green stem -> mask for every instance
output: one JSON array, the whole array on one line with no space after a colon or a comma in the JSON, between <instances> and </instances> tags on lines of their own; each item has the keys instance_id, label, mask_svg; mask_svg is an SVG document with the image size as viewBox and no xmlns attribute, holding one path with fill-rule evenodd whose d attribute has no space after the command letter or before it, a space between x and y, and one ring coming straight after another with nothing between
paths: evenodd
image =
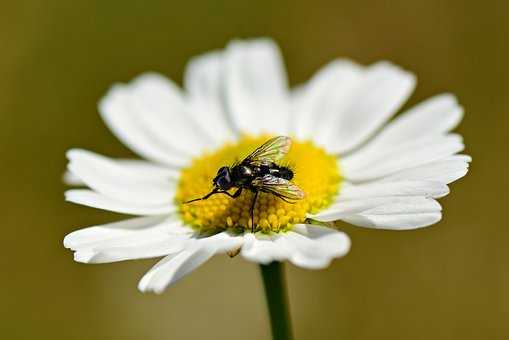
<instances>
[{"instance_id":1,"label":"green stem","mask_svg":"<svg viewBox=\"0 0 509 340\"><path fill-rule=\"evenodd\" d=\"M286 285L284 277L283 265L279 262L275 261L267 265L260 265L265 291L268 306L270 315L272 334L274 340L289 340L293 339L290 318L288 300L286 290Z\"/></svg>"}]
</instances>

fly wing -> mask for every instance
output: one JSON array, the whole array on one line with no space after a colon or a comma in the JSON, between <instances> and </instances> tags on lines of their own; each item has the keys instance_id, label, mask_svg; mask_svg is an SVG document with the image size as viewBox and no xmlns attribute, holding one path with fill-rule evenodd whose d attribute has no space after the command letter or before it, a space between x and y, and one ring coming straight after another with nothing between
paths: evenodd
<instances>
[{"instance_id":1,"label":"fly wing","mask_svg":"<svg viewBox=\"0 0 509 340\"><path fill-rule=\"evenodd\" d=\"M274 175L267 174L262 177L256 178L252 180L251 184L258 189L263 192L271 193L285 200L294 201L304 198L304 193L298 186L291 182L285 179L273 176Z\"/></svg>"},{"instance_id":2,"label":"fly wing","mask_svg":"<svg viewBox=\"0 0 509 340\"><path fill-rule=\"evenodd\" d=\"M258 164L270 164L275 162L283 158L288 152L291 146L291 139L286 136L278 136L269 140L255 150L255 151L245 158L243 162Z\"/></svg>"}]
</instances>

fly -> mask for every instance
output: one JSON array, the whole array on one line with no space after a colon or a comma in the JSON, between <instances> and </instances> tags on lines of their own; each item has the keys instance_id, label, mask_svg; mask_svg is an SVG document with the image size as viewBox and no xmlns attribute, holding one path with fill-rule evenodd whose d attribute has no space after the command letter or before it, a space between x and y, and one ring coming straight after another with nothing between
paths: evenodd
<instances>
[{"instance_id":1,"label":"fly","mask_svg":"<svg viewBox=\"0 0 509 340\"><path fill-rule=\"evenodd\" d=\"M294 203L304 197L304 193L298 186L291 182L294 176L293 172L289 167L278 165L276 162L281 160L289 151L291 146L291 139L286 136L278 136L269 140L255 150L243 160L230 166L224 166L219 169L213 181L213 189L203 197L190 200L184 203L189 203L201 200L205 200L216 194L224 194L234 199L240 196L244 189L249 190L254 193L250 209L251 219L251 231L254 232L254 211L259 192L269 193L289 203ZM238 188L233 194L227 191L233 188Z\"/></svg>"}]
</instances>

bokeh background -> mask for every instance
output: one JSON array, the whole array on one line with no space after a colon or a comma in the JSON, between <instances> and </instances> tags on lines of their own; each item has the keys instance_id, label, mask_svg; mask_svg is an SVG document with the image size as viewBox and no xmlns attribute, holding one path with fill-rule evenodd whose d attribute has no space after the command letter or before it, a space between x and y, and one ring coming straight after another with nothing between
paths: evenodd
<instances>
[{"instance_id":1,"label":"bokeh background","mask_svg":"<svg viewBox=\"0 0 509 340\"><path fill-rule=\"evenodd\" d=\"M457 131L465 136L468 152L474 159L469 175L452 186L452 194L442 200L446 218L436 226L416 231L396 232L367 230L344 225L354 244L349 255L320 272L286 266L296 339L507 339L509 335L509 231L507 223L509 82L508 5L507 1L261 1L64 1L32 0L2 2L0 8L0 167L2 221L1 226L0 339L269 339L270 332L258 266L238 258L217 257L160 296L138 293L136 283L154 261L148 260L102 265L78 265L61 243L65 234L79 227L116 220L122 216L64 203L61 177L66 163L64 153L69 147L83 147L115 157L133 156L107 130L97 114L96 103L113 82L126 81L146 70L160 71L180 83L186 61L193 55L224 46L231 38L269 36L278 40L285 56L292 84L303 82L323 64L337 57L350 57L364 64L387 58L418 74L419 85L409 105L446 90L457 94L466 109L465 120Z\"/></svg>"}]
</instances>

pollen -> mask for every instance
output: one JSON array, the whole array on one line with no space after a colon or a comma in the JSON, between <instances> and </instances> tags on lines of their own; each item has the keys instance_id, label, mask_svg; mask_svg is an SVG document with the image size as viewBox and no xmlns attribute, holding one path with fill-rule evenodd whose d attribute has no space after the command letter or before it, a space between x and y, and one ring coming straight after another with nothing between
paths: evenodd
<instances>
[{"instance_id":1,"label":"pollen","mask_svg":"<svg viewBox=\"0 0 509 340\"><path fill-rule=\"evenodd\" d=\"M292 203L285 202L273 194L260 192L254 210L254 221L251 220L250 208L254 195L250 190L243 190L241 195L236 198L231 198L224 194L216 194L207 199L190 203L182 203L192 199L202 197L212 190L212 180L216 175L219 168L223 166L230 166L234 163L242 160L272 136L244 136L234 143L227 143L215 151L207 152L193 160L189 166L181 171L175 199L182 219L187 224L201 232L212 233L228 229L240 232L249 231L254 224L254 230L266 233L287 231L291 229L294 224L305 222L307 213L315 213L331 204L333 198L340 189L341 178L336 156L331 155L310 141L300 141L292 138L292 145L289 152L278 164L289 167L294 173L294 177L291 181L300 187L305 194L304 198ZM233 188L229 191L232 193L237 189Z\"/></svg>"}]
</instances>

